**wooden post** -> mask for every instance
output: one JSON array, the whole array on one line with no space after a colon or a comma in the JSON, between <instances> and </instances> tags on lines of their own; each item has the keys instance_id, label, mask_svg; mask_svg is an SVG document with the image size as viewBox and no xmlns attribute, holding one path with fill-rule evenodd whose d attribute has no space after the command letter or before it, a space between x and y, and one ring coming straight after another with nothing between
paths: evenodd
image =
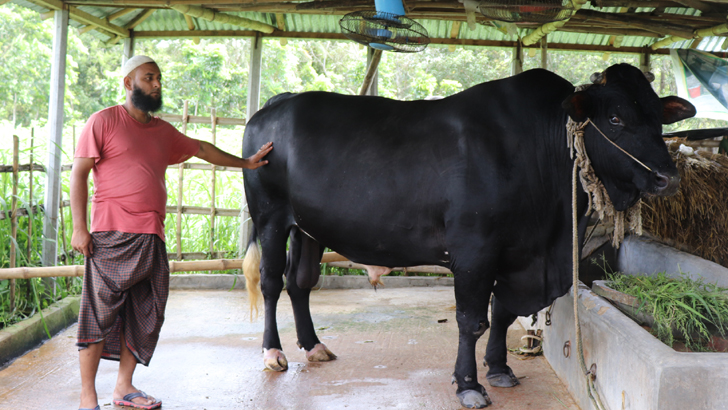
<instances>
[{"instance_id":1,"label":"wooden post","mask_svg":"<svg viewBox=\"0 0 728 410\"><path fill-rule=\"evenodd\" d=\"M541 68L546 69L548 69L548 48L547 35L545 35L541 40Z\"/></svg>"},{"instance_id":2,"label":"wooden post","mask_svg":"<svg viewBox=\"0 0 728 410\"><path fill-rule=\"evenodd\" d=\"M523 44L519 38L513 50L512 65L511 75L515 75L520 74L523 70Z\"/></svg>"},{"instance_id":3,"label":"wooden post","mask_svg":"<svg viewBox=\"0 0 728 410\"><path fill-rule=\"evenodd\" d=\"M381 59L382 50L375 50L369 62L368 68L362 86L360 90L359 95L367 95L368 92L378 68L379 63Z\"/></svg>"},{"instance_id":4,"label":"wooden post","mask_svg":"<svg viewBox=\"0 0 728 410\"><path fill-rule=\"evenodd\" d=\"M640 54L640 70L644 72L648 72L651 70L650 63L650 53L646 51L645 53Z\"/></svg>"},{"instance_id":5,"label":"wooden post","mask_svg":"<svg viewBox=\"0 0 728 410\"><path fill-rule=\"evenodd\" d=\"M26 251L27 259L30 263L32 254L32 243L33 223L34 217L33 194L33 187L34 183L33 178L33 174L34 160L33 156L34 144L34 128L31 128L30 148L29 171L29 198L30 212L28 216L28 225L27 234L28 238Z\"/></svg>"},{"instance_id":6,"label":"wooden post","mask_svg":"<svg viewBox=\"0 0 728 410\"><path fill-rule=\"evenodd\" d=\"M371 83L367 92L366 95L378 96L378 68L374 73L372 78ZM370 47L367 47L367 67L370 66L375 54L376 50ZM381 50L380 53L381 56Z\"/></svg>"},{"instance_id":7,"label":"wooden post","mask_svg":"<svg viewBox=\"0 0 728 410\"><path fill-rule=\"evenodd\" d=\"M134 56L134 47L135 43L133 34L133 30L130 30L130 37L123 39L123 45L122 68L126 61Z\"/></svg>"},{"instance_id":8,"label":"wooden post","mask_svg":"<svg viewBox=\"0 0 728 410\"><path fill-rule=\"evenodd\" d=\"M43 231L44 238L43 242L43 266L54 266L57 261L57 241L58 207L53 204L58 204L61 190L60 181L62 134L64 118L64 105L65 83L68 25L69 13L68 9L55 10L54 24L55 28L51 73L48 121L50 132L46 173L47 180L46 185L45 202L46 206Z\"/></svg>"},{"instance_id":9,"label":"wooden post","mask_svg":"<svg viewBox=\"0 0 728 410\"><path fill-rule=\"evenodd\" d=\"M180 163L178 166L178 197L177 204L176 227L177 260L182 260L182 244L181 240L182 222L183 191L184 175L184 164ZM189 111L189 101L185 100L182 120L183 128L182 133L186 135L187 129L187 124L189 120L188 109Z\"/></svg>"},{"instance_id":10,"label":"wooden post","mask_svg":"<svg viewBox=\"0 0 728 410\"><path fill-rule=\"evenodd\" d=\"M211 187L211 194L210 231L210 238L209 249L212 259L212 255L214 251L215 231L216 203L216 166L211 163L211 180L212 178ZM211 134L212 144L216 146L216 126L217 122L216 113L216 108L211 108ZM212 274L212 271L208 272Z\"/></svg>"},{"instance_id":11,"label":"wooden post","mask_svg":"<svg viewBox=\"0 0 728 410\"><path fill-rule=\"evenodd\" d=\"M262 65L262 38L258 35L252 39L248 92L246 122L256 113L259 108L260 100L261 69ZM239 254L241 258L244 255L247 241L250 236L253 227L248 210L246 197L242 189L243 194L241 201L241 216L239 244Z\"/></svg>"},{"instance_id":12,"label":"wooden post","mask_svg":"<svg viewBox=\"0 0 728 410\"><path fill-rule=\"evenodd\" d=\"M19 138L15 134L13 137L13 175L12 180L13 180L11 204L10 212L12 217L10 218L11 226L10 260L9 261L10 268L16 268L16 260L17 222L17 194L19 166ZM10 285L10 310L15 311L16 285L15 280L11 278Z\"/></svg>"},{"instance_id":13,"label":"wooden post","mask_svg":"<svg viewBox=\"0 0 728 410\"><path fill-rule=\"evenodd\" d=\"M64 255L65 264L68 265L69 263L69 256L66 237L65 226L64 212L63 205L63 195L61 191L59 199L59 212L60 220L59 237L61 238L63 257Z\"/></svg>"},{"instance_id":14,"label":"wooden post","mask_svg":"<svg viewBox=\"0 0 728 410\"><path fill-rule=\"evenodd\" d=\"M251 47L251 55L248 90L247 107L247 119L248 121L259 108L260 100L261 68L262 70L262 45L263 39L260 35L256 35L252 40Z\"/></svg>"}]
</instances>

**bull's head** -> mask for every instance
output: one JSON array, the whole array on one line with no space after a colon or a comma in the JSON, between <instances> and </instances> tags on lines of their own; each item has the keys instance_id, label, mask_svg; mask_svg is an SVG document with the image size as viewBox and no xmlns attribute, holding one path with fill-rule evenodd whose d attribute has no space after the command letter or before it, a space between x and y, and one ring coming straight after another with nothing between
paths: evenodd
<instances>
[{"instance_id":1,"label":"bull's head","mask_svg":"<svg viewBox=\"0 0 728 410\"><path fill-rule=\"evenodd\" d=\"M584 131L585 147L597 175L603 183L616 210L624 211L643 195L672 195L678 190L680 178L677 169L668 152L662 137L662 124L669 124L695 115L696 111L693 105L684 99L673 96L659 98L653 90L644 74L638 69L627 64L618 64L610 67L599 76L591 76L595 84L585 90L570 95L562 104L568 115L579 123L588 118L612 141L652 170L647 169L604 139L596 128L589 126Z\"/></svg>"}]
</instances>

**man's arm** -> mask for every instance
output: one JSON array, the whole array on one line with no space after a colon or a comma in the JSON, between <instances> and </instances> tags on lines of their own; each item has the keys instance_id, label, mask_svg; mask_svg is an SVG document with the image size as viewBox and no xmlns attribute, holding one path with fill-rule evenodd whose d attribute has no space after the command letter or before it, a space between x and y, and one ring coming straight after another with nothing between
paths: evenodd
<instances>
[{"instance_id":1,"label":"man's arm","mask_svg":"<svg viewBox=\"0 0 728 410\"><path fill-rule=\"evenodd\" d=\"M272 149L272 142L267 143L254 155L246 159L240 158L220 150L212 144L204 141L200 141L200 147L198 152L195 156L208 162L214 165L255 169L268 163L268 160L262 160Z\"/></svg>"},{"instance_id":2,"label":"man's arm","mask_svg":"<svg viewBox=\"0 0 728 410\"><path fill-rule=\"evenodd\" d=\"M75 158L72 169L70 183L70 197L73 226L73 231L71 243L73 249L82 253L87 257L93 255L93 245L87 224L88 186L88 176L95 163L94 158Z\"/></svg>"}]
</instances>

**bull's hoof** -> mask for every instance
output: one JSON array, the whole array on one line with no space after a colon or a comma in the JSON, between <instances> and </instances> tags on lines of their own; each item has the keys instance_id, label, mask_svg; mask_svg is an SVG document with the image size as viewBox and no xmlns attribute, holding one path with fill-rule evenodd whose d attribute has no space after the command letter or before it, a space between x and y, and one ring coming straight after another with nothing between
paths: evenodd
<instances>
[{"instance_id":1,"label":"bull's hoof","mask_svg":"<svg viewBox=\"0 0 728 410\"><path fill-rule=\"evenodd\" d=\"M264 349L264 363L266 368L273 371L280 372L284 371L288 369L288 363L284 353L278 349Z\"/></svg>"},{"instance_id":2,"label":"bull's hoof","mask_svg":"<svg viewBox=\"0 0 728 410\"><path fill-rule=\"evenodd\" d=\"M460 401L461 406L465 408L470 408L477 409L484 408L493 403L492 402L483 386L479 385L479 390L465 390L456 394Z\"/></svg>"},{"instance_id":3,"label":"bull's hoof","mask_svg":"<svg viewBox=\"0 0 728 410\"><path fill-rule=\"evenodd\" d=\"M494 387L502 387L506 388L513 387L520 384L520 382L513 372L509 367L507 373L493 374L487 374L486 378L490 385Z\"/></svg>"},{"instance_id":4,"label":"bull's hoof","mask_svg":"<svg viewBox=\"0 0 728 410\"><path fill-rule=\"evenodd\" d=\"M324 362L334 360L338 357L330 351L324 344L320 343L315 345L311 351L306 351L306 355L309 362Z\"/></svg>"}]
</instances>

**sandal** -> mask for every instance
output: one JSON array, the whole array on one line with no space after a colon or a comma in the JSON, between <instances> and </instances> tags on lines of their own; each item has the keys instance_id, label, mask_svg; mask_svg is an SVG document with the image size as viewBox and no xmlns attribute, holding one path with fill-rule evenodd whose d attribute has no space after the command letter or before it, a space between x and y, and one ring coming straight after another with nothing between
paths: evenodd
<instances>
[{"instance_id":1,"label":"sandal","mask_svg":"<svg viewBox=\"0 0 728 410\"><path fill-rule=\"evenodd\" d=\"M120 400L114 400L113 403L118 406L123 406L147 410L160 408L162 406L162 402L159 400L149 405L144 405L131 401L135 398L142 397L146 399L148 398L147 394L142 391L131 393L126 395Z\"/></svg>"}]
</instances>

